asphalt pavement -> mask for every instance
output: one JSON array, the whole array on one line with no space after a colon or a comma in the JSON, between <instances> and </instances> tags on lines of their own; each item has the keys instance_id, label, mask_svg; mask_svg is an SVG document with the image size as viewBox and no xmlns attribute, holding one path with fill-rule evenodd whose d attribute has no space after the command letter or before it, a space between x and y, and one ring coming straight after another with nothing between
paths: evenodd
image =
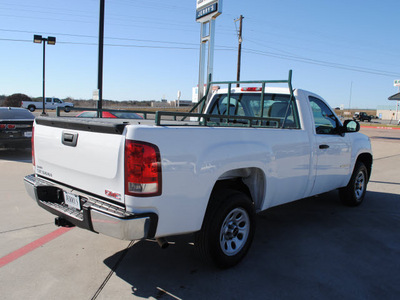
<instances>
[{"instance_id":1,"label":"asphalt pavement","mask_svg":"<svg viewBox=\"0 0 400 300\"><path fill-rule=\"evenodd\" d=\"M32 173L30 150L18 151L0 149L0 199L2 207L0 214L0 299L399 299L400 290L400 130L368 129L362 127L362 132L371 137L374 154L373 171L364 203L360 207L350 208L341 205L336 191L270 209L258 215L256 235L252 246L246 258L236 267L223 271L201 263L193 248L193 239L192 235L170 238L170 248L163 250L153 241L128 242L93 233L78 228L64 229L53 226L54 216L40 208L26 193L23 184L23 176Z\"/></svg>"}]
</instances>

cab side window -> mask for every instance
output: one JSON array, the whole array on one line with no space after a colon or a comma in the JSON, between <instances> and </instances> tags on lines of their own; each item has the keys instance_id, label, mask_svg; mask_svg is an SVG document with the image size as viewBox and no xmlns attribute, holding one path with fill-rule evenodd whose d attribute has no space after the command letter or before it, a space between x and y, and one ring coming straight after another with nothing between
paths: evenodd
<instances>
[{"instance_id":1,"label":"cab side window","mask_svg":"<svg viewBox=\"0 0 400 300\"><path fill-rule=\"evenodd\" d=\"M339 122L329 107L321 100L315 97L310 96L309 98L310 104L313 114L316 132L318 134L338 134Z\"/></svg>"}]
</instances>

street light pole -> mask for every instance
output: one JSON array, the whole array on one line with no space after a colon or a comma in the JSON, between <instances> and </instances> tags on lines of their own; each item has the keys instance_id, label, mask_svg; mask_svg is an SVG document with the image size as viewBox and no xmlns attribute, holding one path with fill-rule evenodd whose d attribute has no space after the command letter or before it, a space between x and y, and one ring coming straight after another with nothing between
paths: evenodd
<instances>
[{"instance_id":1,"label":"street light pole","mask_svg":"<svg viewBox=\"0 0 400 300\"><path fill-rule=\"evenodd\" d=\"M34 43L41 43L43 42L43 83L43 89L42 94L43 92L42 100L43 106L42 111L42 115L46 115L45 108L45 48L46 42L50 45L55 45L56 43L56 38L54 37L50 37L44 38L40 35L34 35Z\"/></svg>"}]
</instances>

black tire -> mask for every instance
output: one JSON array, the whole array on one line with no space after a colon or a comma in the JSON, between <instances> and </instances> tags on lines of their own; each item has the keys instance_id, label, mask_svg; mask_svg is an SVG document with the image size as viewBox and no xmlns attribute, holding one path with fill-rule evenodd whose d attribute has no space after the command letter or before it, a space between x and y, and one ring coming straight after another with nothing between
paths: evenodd
<instances>
[{"instance_id":1,"label":"black tire","mask_svg":"<svg viewBox=\"0 0 400 300\"><path fill-rule=\"evenodd\" d=\"M29 107L28 105L28 110L32 112L34 112L36 108L35 106L31 105Z\"/></svg>"},{"instance_id":2,"label":"black tire","mask_svg":"<svg viewBox=\"0 0 400 300\"><path fill-rule=\"evenodd\" d=\"M351 178L347 186L339 190L340 200L341 198L342 203L348 206L356 206L360 205L363 201L365 196L366 191L368 182L368 171L365 165L361 162L357 162L355 167Z\"/></svg>"},{"instance_id":3,"label":"black tire","mask_svg":"<svg viewBox=\"0 0 400 300\"><path fill-rule=\"evenodd\" d=\"M71 111L69 110L71 110L69 106L66 106L64 109L64 111L67 113Z\"/></svg>"},{"instance_id":4,"label":"black tire","mask_svg":"<svg viewBox=\"0 0 400 300\"><path fill-rule=\"evenodd\" d=\"M246 194L239 191L227 189L222 189L213 193L211 197L209 207L208 207L201 231L195 234L195 246L202 259L213 264L218 267L223 269L231 267L239 263L247 253L251 245L255 231L255 212L254 205L251 200Z\"/></svg>"}]
</instances>

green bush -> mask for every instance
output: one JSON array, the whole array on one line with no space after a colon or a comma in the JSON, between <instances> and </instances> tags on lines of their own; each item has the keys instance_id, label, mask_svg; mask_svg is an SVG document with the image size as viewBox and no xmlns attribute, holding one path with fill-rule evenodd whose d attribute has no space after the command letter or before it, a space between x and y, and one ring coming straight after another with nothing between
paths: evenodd
<instances>
[{"instance_id":1,"label":"green bush","mask_svg":"<svg viewBox=\"0 0 400 300\"><path fill-rule=\"evenodd\" d=\"M3 106L8 107L21 107L22 100L23 101L31 101L31 98L25 94L17 93L6 97L6 98L3 104Z\"/></svg>"}]
</instances>

